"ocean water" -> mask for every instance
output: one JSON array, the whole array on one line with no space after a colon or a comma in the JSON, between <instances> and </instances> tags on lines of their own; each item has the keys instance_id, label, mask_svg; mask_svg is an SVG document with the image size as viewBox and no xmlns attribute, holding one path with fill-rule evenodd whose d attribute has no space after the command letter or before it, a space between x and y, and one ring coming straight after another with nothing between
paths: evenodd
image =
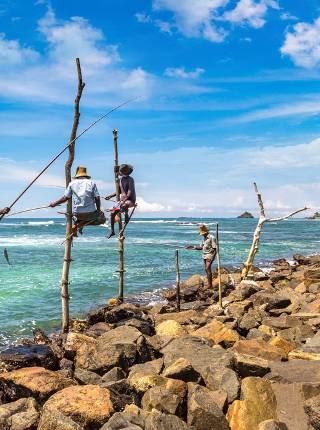
<instances>
[{"instance_id":1,"label":"ocean water","mask_svg":"<svg viewBox=\"0 0 320 430\"><path fill-rule=\"evenodd\" d=\"M60 310L60 279L64 248L62 244L65 230L64 219L7 219L0 223L0 347L4 347L8 342L31 335L33 328L37 326L50 330L59 326ZM197 225L203 221L214 231L216 222L219 222L222 265L240 266L245 259L249 249L257 220L251 219L136 219L131 222L126 231L125 254L126 271L125 276L125 296L134 296L143 302L151 302L159 299L161 289L173 285L175 278L175 269L174 256L175 249L190 244L198 244ZM107 228L100 226L86 228L84 236L74 240L70 280L71 308L71 316L81 316L87 311L104 303L111 297L117 297L118 262L117 239L106 240ZM313 254L319 251L320 243L320 222L307 220L298 219L265 225L263 233L261 247L255 263L266 267L272 259L283 257L290 258L295 253ZM182 278L202 271L201 252L181 249L180 258ZM3 248L7 248L11 263L10 267L2 254Z\"/></svg>"}]
</instances>

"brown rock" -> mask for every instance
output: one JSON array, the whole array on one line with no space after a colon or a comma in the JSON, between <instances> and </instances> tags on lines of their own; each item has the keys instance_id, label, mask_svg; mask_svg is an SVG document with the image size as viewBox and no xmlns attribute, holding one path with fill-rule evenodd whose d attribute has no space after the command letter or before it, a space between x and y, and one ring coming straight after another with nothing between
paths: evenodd
<instances>
[{"instance_id":1,"label":"brown rock","mask_svg":"<svg viewBox=\"0 0 320 430\"><path fill-rule=\"evenodd\" d=\"M161 336L165 336L178 337L186 334L186 332L184 328L183 328L181 324L173 320L167 320L160 323L160 324L156 326L156 334Z\"/></svg>"},{"instance_id":2,"label":"brown rock","mask_svg":"<svg viewBox=\"0 0 320 430\"><path fill-rule=\"evenodd\" d=\"M180 358L173 363L164 370L163 376L170 378L177 379L181 380L185 382L194 382L199 383L202 379L200 374L193 367L189 360L184 358Z\"/></svg>"},{"instance_id":3,"label":"brown rock","mask_svg":"<svg viewBox=\"0 0 320 430\"><path fill-rule=\"evenodd\" d=\"M164 321L169 320L173 320L183 325L184 324L188 324L192 322L193 318L198 317L198 315L196 311L191 309L192 310L188 310L179 312L163 314L155 315L155 319L156 325L157 325Z\"/></svg>"},{"instance_id":4,"label":"brown rock","mask_svg":"<svg viewBox=\"0 0 320 430\"><path fill-rule=\"evenodd\" d=\"M248 300L244 300L240 302L230 303L227 308L227 313L237 319L242 317L249 309L253 307L253 302Z\"/></svg>"},{"instance_id":5,"label":"brown rock","mask_svg":"<svg viewBox=\"0 0 320 430\"><path fill-rule=\"evenodd\" d=\"M292 360L284 363L274 362L270 362L271 371L266 377L271 380L280 382L299 383L315 384L320 385L320 368L319 363L315 361L297 360Z\"/></svg>"},{"instance_id":6,"label":"brown rock","mask_svg":"<svg viewBox=\"0 0 320 430\"><path fill-rule=\"evenodd\" d=\"M102 383L102 379L100 376L93 372L84 369L78 368L77 367L74 373L74 379L78 382L83 385L88 385L92 384L94 385L98 385Z\"/></svg>"},{"instance_id":7,"label":"brown rock","mask_svg":"<svg viewBox=\"0 0 320 430\"><path fill-rule=\"evenodd\" d=\"M145 430L188 430L187 424L182 420L176 416L169 414L164 414L154 411L146 417Z\"/></svg>"},{"instance_id":8,"label":"brown rock","mask_svg":"<svg viewBox=\"0 0 320 430\"><path fill-rule=\"evenodd\" d=\"M240 388L240 384L236 374L233 370L218 365L212 365L208 367L206 372L204 376L204 380L207 387L208 388L213 391L218 390L223 390L227 393L227 397L228 403L232 403L238 396Z\"/></svg>"},{"instance_id":9,"label":"brown rock","mask_svg":"<svg viewBox=\"0 0 320 430\"><path fill-rule=\"evenodd\" d=\"M100 336L111 330L114 327L112 326L114 325L103 322L99 322L91 326L86 330L85 334L88 336L93 337L95 338Z\"/></svg>"},{"instance_id":10,"label":"brown rock","mask_svg":"<svg viewBox=\"0 0 320 430\"><path fill-rule=\"evenodd\" d=\"M314 282L320 281L320 269L318 268L314 269L308 269L304 271L304 277L305 281L309 281Z\"/></svg>"},{"instance_id":11,"label":"brown rock","mask_svg":"<svg viewBox=\"0 0 320 430\"><path fill-rule=\"evenodd\" d=\"M37 366L46 368L50 370L58 370L58 359L49 345L28 344L24 345L13 346L5 350L0 352L0 371L9 371L21 368L28 367L33 367Z\"/></svg>"},{"instance_id":12,"label":"brown rock","mask_svg":"<svg viewBox=\"0 0 320 430\"><path fill-rule=\"evenodd\" d=\"M66 388L55 394L45 403L41 419L39 426L41 430L45 428L43 423L50 421L51 414L59 413L75 422L86 429L101 426L106 422L113 412L113 406L111 402L109 390L92 385L88 385L84 386L76 386Z\"/></svg>"},{"instance_id":13,"label":"brown rock","mask_svg":"<svg viewBox=\"0 0 320 430\"><path fill-rule=\"evenodd\" d=\"M258 430L289 430L285 423L275 420L267 420L259 424Z\"/></svg>"},{"instance_id":14,"label":"brown rock","mask_svg":"<svg viewBox=\"0 0 320 430\"><path fill-rule=\"evenodd\" d=\"M231 349L232 351L244 354L262 358L271 361L280 361L286 359L286 355L282 349L276 347L269 344L261 339L253 339L251 340L241 340L236 343Z\"/></svg>"},{"instance_id":15,"label":"brown rock","mask_svg":"<svg viewBox=\"0 0 320 430\"><path fill-rule=\"evenodd\" d=\"M249 331L250 329L258 327L261 323L261 317L260 312L255 309L249 309L247 313L243 316L240 322L239 327L241 330Z\"/></svg>"},{"instance_id":16,"label":"brown rock","mask_svg":"<svg viewBox=\"0 0 320 430\"><path fill-rule=\"evenodd\" d=\"M235 353L234 357L235 361L235 369L238 375L242 378L249 377L249 376L262 377L267 374L270 370L269 362L265 359L244 354Z\"/></svg>"},{"instance_id":17,"label":"brown rock","mask_svg":"<svg viewBox=\"0 0 320 430\"><path fill-rule=\"evenodd\" d=\"M50 414L42 414L37 430L84 430L83 426L78 424L70 418L57 411L51 411Z\"/></svg>"},{"instance_id":18,"label":"brown rock","mask_svg":"<svg viewBox=\"0 0 320 430\"><path fill-rule=\"evenodd\" d=\"M270 345L274 346L283 350L286 355L288 355L296 346L297 345L293 342L279 337L275 337L270 341Z\"/></svg>"},{"instance_id":19,"label":"brown rock","mask_svg":"<svg viewBox=\"0 0 320 430\"><path fill-rule=\"evenodd\" d=\"M192 333L195 336L199 336L211 340L216 344L221 344L227 347L233 345L236 341L240 339L240 335L236 331L226 327L224 324L217 320L214 320L202 327Z\"/></svg>"},{"instance_id":20,"label":"brown rock","mask_svg":"<svg viewBox=\"0 0 320 430\"><path fill-rule=\"evenodd\" d=\"M123 379L126 378L126 374L125 373L122 369L118 367L114 367L114 368L104 374L102 378L101 378L103 383L108 382L118 381Z\"/></svg>"},{"instance_id":21,"label":"brown rock","mask_svg":"<svg viewBox=\"0 0 320 430\"><path fill-rule=\"evenodd\" d=\"M215 402L215 396L212 395L211 391L206 388L196 384L188 383L188 405L187 424L198 430L207 430L211 429L220 430L228 430L228 423L223 413Z\"/></svg>"},{"instance_id":22,"label":"brown rock","mask_svg":"<svg viewBox=\"0 0 320 430\"><path fill-rule=\"evenodd\" d=\"M312 397L306 401L304 407L305 411L309 417L310 421L310 423L314 428L315 429L319 429L320 427L320 395L317 396L313 397Z\"/></svg>"},{"instance_id":23,"label":"brown rock","mask_svg":"<svg viewBox=\"0 0 320 430\"><path fill-rule=\"evenodd\" d=\"M241 398L244 400L237 400L229 407L227 416L231 430L242 430L257 429L260 423L269 419L276 419L276 399L270 382L261 378L248 377L243 380L241 390Z\"/></svg>"},{"instance_id":24,"label":"brown rock","mask_svg":"<svg viewBox=\"0 0 320 430\"><path fill-rule=\"evenodd\" d=\"M2 389L5 394L7 401L13 401L23 397L34 397L38 400L42 401L46 399L55 392L60 390L73 384L73 381L67 378L61 376L55 372L39 367L29 367L20 369L7 373L0 374L0 390Z\"/></svg>"},{"instance_id":25,"label":"brown rock","mask_svg":"<svg viewBox=\"0 0 320 430\"><path fill-rule=\"evenodd\" d=\"M0 428L3 430L30 430L35 429L38 423L39 419L39 408L35 399L31 398L23 398L11 403L3 404L5 405L0 406Z\"/></svg>"},{"instance_id":26,"label":"brown rock","mask_svg":"<svg viewBox=\"0 0 320 430\"><path fill-rule=\"evenodd\" d=\"M187 390L186 385L183 390L179 389L178 392L173 385L168 383L164 386L156 386L151 388L147 390L143 397L141 401L141 405L143 409L151 412L154 408L161 412L177 415L181 417L184 413L183 406L184 398L186 394Z\"/></svg>"},{"instance_id":27,"label":"brown rock","mask_svg":"<svg viewBox=\"0 0 320 430\"><path fill-rule=\"evenodd\" d=\"M291 360L296 360L296 359L300 360L304 360L319 361L320 359L320 353L316 353L305 351L302 348L301 350L297 349L298 350L292 350L288 355L288 359Z\"/></svg>"}]
</instances>

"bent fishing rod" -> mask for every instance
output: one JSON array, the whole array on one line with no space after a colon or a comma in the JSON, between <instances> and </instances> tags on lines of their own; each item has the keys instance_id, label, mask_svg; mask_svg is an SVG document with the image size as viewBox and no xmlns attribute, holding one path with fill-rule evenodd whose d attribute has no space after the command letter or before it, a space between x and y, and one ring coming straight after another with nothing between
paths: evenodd
<instances>
[{"instance_id":1,"label":"bent fishing rod","mask_svg":"<svg viewBox=\"0 0 320 430\"><path fill-rule=\"evenodd\" d=\"M100 117L92 123L77 136L72 140L54 157L51 160L41 171L23 190L18 196L11 204L9 207L11 209L20 199L30 188L45 171L75 142L88 131L105 118L115 111L136 100L140 97L136 97L120 104L109 111L105 114ZM5 214L0 215L0 222L4 218Z\"/></svg>"}]
</instances>

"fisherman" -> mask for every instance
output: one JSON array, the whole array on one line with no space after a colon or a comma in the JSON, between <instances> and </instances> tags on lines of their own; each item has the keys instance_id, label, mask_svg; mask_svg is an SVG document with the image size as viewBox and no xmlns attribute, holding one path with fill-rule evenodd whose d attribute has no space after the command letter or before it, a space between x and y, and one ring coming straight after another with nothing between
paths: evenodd
<instances>
[{"instance_id":1,"label":"fisherman","mask_svg":"<svg viewBox=\"0 0 320 430\"><path fill-rule=\"evenodd\" d=\"M101 210L101 205L100 196L96 184L87 173L86 167L82 166L78 166L76 170L76 174L73 179L69 184L65 192L63 197L56 201L52 202L49 206L53 208L68 201L69 199L73 198L73 213L76 218L75 225L73 229L73 236L77 237L77 229L82 234L83 227L87 225L97 225L104 224L106 220L104 213Z\"/></svg>"},{"instance_id":2,"label":"fisherman","mask_svg":"<svg viewBox=\"0 0 320 430\"><path fill-rule=\"evenodd\" d=\"M0 209L0 215L5 215L10 212L10 208L8 207L4 207L6 208Z\"/></svg>"},{"instance_id":3,"label":"fisherman","mask_svg":"<svg viewBox=\"0 0 320 430\"><path fill-rule=\"evenodd\" d=\"M125 213L125 224L128 224L130 219L129 218L128 209L134 207L136 203L136 196L134 179L130 176L134 169L132 165L126 164L122 164L119 169L119 172L121 176L120 181L120 187L121 191L120 200L117 205L112 208L111 213L111 230L108 239L115 235L114 226L115 222L118 222L121 211ZM116 196L116 192L108 196L104 199L109 200Z\"/></svg>"},{"instance_id":4,"label":"fisherman","mask_svg":"<svg viewBox=\"0 0 320 430\"><path fill-rule=\"evenodd\" d=\"M201 250L203 258L205 271L207 276L208 284L208 288L212 290L212 264L215 259L217 251L217 245L215 237L211 235L208 229L204 224L200 224L198 232L199 235L204 236L200 246L188 246L185 248L190 249Z\"/></svg>"}]
</instances>

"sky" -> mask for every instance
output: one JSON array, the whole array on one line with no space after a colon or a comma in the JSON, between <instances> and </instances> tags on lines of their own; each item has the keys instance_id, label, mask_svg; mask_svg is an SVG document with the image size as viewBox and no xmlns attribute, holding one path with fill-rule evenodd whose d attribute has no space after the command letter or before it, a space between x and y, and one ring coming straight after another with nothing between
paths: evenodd
<instances>
[{"instance_id":1,"label":"sky","mask_svg":"<svg viewBox=\"0 0 320 430\"><path fill-rule=\"evenodd\" d=\"M314 211L320 207L320 6L318 0L132 0L22 0L0 0L0 207L9 205L32 177L68 142L73 118L73 106L77 83L75 58L80 57L85 87L81 101L81 115L79 132L112 107L134 97L140 98L117 111L77 141L75 166L84 164L97 183L102 196L113 191L113 154L112 129L118 129L120 162L133 164L137 191L139 216L158 217L192 216L197 217L233 217L248 209L257 215L258 209L252 183L256 181L263 196L268 215L282 215L307 205ZM16 205L15 210L44 205L62 196L64 184L64 155ZM57 216L55 208L34 214L47 217Z\"/></svg>"}]
</instances>

